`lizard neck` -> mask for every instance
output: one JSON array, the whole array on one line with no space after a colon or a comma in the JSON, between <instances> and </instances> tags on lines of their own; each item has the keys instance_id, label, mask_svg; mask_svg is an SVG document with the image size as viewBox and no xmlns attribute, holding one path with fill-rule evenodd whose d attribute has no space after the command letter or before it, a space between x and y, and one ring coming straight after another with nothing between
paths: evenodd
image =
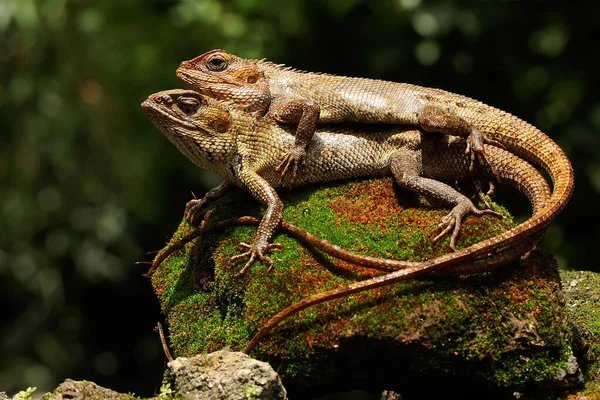
<instances>
[{"instance_id":1,"label":"lizard neck","mask_svg":"<svg viewBox=\"0 0 600 400\"><path fill-rule=\"evenodd\" d=\"M176 127L171 131L164 131L167 137L185 156L201 168L208 170L224 178L228 176L228 167L236 152L236 139L237 133L235 129L231 129L227 132L222 134L208 135L195 132L191 132L185 129Z\"/></svg>"}]
</instances>

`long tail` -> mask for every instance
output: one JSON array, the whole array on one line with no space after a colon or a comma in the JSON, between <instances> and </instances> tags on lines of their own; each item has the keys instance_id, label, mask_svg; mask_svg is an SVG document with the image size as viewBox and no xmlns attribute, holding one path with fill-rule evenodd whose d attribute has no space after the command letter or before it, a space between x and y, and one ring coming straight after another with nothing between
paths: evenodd
<instances>
[{"instance_id":1,"label":"long tail","mask_svg":"<svg viewBox=\"0 0 600 400\"><path fill-rule=\"evenodd\" d=\"M244 353L249 353L276 325L289 316L310 306L337 298L383 286L459 264L467 264L473 266L467 272L487 269L511 261L531 249L541 237L546 227L565 206L573 190L574 184L573 170L569 161L565 154L555 143L548 139L548 144L539 146L539 151L531 150L530 158L535 158L550 173L555 187L549 199L543 189L530 188L524 192L533 202L534 213L530 219L506 232L458 251L404 269L308 297L286 308L270 319L252 339L244 349ZM511 162L495 165L496 170L501 176L504 168L510 168ZM527 185L533 181L522 177L516 180L515 185ZM502 154L508 152L486 145L487 152ZM503 155L505 160L511 160L511 153Z\"/></svg>"}]
</instances>

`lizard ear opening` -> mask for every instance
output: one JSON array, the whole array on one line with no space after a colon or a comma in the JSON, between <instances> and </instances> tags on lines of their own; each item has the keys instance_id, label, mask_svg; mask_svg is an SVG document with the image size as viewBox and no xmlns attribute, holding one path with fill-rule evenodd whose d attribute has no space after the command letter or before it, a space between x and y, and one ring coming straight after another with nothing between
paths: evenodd
<instances>
[{"instance_id":1,"label":"lizard ear opening","mask_svg":"<svg viewBox=\"0 0 600 400\"><path fill-rule=\"evenodd\" d=\"M219 123L216 127L217 132L220 133L225 133L229 131L231 127L232 121L231 115L229 112L225 111L223 117L218 119Z\"/></svg>"},{"instance_id":2,"label":"lizard ear opening","mask_svg":"<svg viewBox=\"0 0 600 400\"><path fill-rule=\"evenodd\" d=\"M260 76L259 75L257 72L256 74L252 74L247 77L246 82L250 84L254 84L258 81Z\"/></svg>"}]
</instances>

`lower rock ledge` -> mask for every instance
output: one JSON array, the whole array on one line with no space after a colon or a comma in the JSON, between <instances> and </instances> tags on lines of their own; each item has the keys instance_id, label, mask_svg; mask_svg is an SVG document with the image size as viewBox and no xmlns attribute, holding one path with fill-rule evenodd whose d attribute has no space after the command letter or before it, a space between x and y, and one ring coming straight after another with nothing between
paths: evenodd
<instances>
[{"instance_id":1,"label":"lower rock ledge","mask_svg":"<svg viewBox=\"0 0 600 400\"><path fill-rule=\"evenodd\" d=\"M285 390L278 375L268 363L253 359L242 353L222 350L205 355L200 355L189 358L180 357L170 362L167 377L173 382L176 389L175 395L184 399L204 399L208 400L219 399L235 399L245 400L249 399L282 400L287 399Z\"/></svg>"},{"instance_id":2,"label":"lower rock ledge","mask_svg":"<svg viewBox=\"0 0 600 400\"><path fill-rule=\"evenodd\" d=\"M286 391L282 385L280 378L268 363L253 359L242 353L225 350L187 358L179 357L168 364L169 368L165 375L166 383L161 387L161 392L151 399L169 400L173 399L194 400L287 400ZM64 400L68 399L91 400L142 400L133 394L118 393L89 381L76 381L68 379L52 392L42 396L42 400ZM13 399L31 400L33 390L16 394ZM7 396L3 397L0 391L0 400L10 400Z\"/></svg>"}]
</instances>

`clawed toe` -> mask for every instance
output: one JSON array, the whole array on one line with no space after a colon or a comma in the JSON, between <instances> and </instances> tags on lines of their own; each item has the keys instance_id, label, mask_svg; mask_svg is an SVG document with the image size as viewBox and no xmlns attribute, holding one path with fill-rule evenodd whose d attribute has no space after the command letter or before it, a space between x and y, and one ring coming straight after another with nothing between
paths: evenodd
<instances>
[{"instance_id":1,"label":"clawed toe","mask_svg":"<svg viewBox=\"0 0 600 400\"><path fill-rule=\"evenodd\" d=\"M493 195L494 187L492 182L488 182L489 188L488 192L484 195L482 185L480 181L475 181L474 184L475 188L475 192L471 198L476 201L481 201L484 205L485 209L492 209L492 208L485 196L489 196Z\"/></svg>"},{"instance_id":2,"label":"clawed toe","mask_svg":"<svg viewBox=\"0 0 600 400\"><path fill-rule=\"evenodd\" d=\"M202 206L202 200L198 199L194 199L189 201L186 205L184 215L185 220L189 223L193 224L200 218Z\"/></svg>"},{"instance_id":3,"label":"clawed toe","mask_svg":"<svg viewBox=\"0 0 600 400\"><path fill-rule=\"evenodd\" d=\"M502 148L505 148L500 143L493 139L490 139L477 129L473 129L467 139L466 153L470 158L469 171L473 172L475 168L475 162L489 169L494 177L497 177L498 175L492 163L488 159L484 147L484 143Z\"/></svg>"},{"instance_id":4,"label":"clawed toe","mask_svg":"<svg viewBox=\"0 0 600 400\"><path fill-rule=\"evenodd\" d=\"M490 163L487 157L487 154L483 148L475 150L471 147L467 146L467 150L470 162L469 167L469 172L474 172L476 163L481 165L486 168L488 168L491 172L492 176L496 177L498 175L495 170L492 163Z\"/></svg>"},{"instance_id":5,"label":"clawed toe","mask_svg":"<svg viewBox=\"0 0 600 400\"><path fill-rule=\"evenodd\" d=\"M491 215L501 219L503 218L503 215L501 213L494 211L490 209L484 209L482 210L476 209L476 211L472 212L476 215Z\"/></svg>"},{"instance_id":6,"label":"clawed toe","mask_svg":"<svg viewBox=\"0 0 600 400\"><path fill-rule=\"evenodd\" d=\"M274 170L280 174L279 180L282 181L285 176L289 173L291 173L291 177L289 183L290 187L292 186L296 178L299 167L302 165L304 158L305 153L303 148L296 148L286 154L284 158L279 165Z\"/></svg>"},{"instance_id":7,"label":"clawed toe","mask_svg":"<svg viewBox=\"0 0 600 400\"><path fill-rule=\"evenodd\" d=\"M289 153L284 159L278 166L276 169L276 172L280 173L279 179L280 183L286 175L291 171L290 186L292 186L297 174L298 166L298 161L294 158Z\"/></svg>"},{"instance_id":8,"label":"clawed toe","mask_svg":"<svg viewBox=\"0 0 600 400\"><path fill-rule=\"evenodd\" d=\"M491 215L502 219L502 214L492 210L487 209L481 210L478 209L472 204L465 204L457 206L449 213L443 217L437 227L443 230L432 240L432 244L436 244L441 239L447 235L452 230L449 246L453 251L457 251L456 244L462 225L462 221L466 215L470 213L477 215Z\"/></svg>"},{"instance_id":9,"label":"clawed toe","mask_svg":"<svg viewBox=\"0 0 600 400\"><path fill-rule=\"evenodd\" d=\"M247 258L249 259L244 266L238 273L237 276L243 276L256 261L263 262L269 266L267 271L271 271L273 267L274 263L270 258L264 255L266 253L272 250L280 250L284 247L279 243L269 244L261 246L253 246L246 243L238 243L237 248L241 250L248 250L241 254L230 258L230 262L234 263L240 260Z\"/></svg>"},{"instance_id":10,"label":"clawed toe","mask_svg":"<svg viewBox=\"0 0 600 400\"><path fill-rule=\"evenodd\" d=\"M504 150L507 150L507 148L500 142L494 139L492 139L484 135L483 138L484 143L490 145L500 148Z\"/></svg>"},{"instance_id":11,"label":"clawed toe","mask_svg":"<svg viewBox=\"0 0 600 400\"><path fill-rule=\"evenodd\" d=\"M457 251L456 247L456 243L462 224L462 217L457 217L451 212L442 218L440 224L438 224L438 228L443 228L442 232L439 233L432 241L433 244L435 244L444 237L452 230L453 230L450 240L449 246L453 251Z\"/></svg>"}]
</instances>

